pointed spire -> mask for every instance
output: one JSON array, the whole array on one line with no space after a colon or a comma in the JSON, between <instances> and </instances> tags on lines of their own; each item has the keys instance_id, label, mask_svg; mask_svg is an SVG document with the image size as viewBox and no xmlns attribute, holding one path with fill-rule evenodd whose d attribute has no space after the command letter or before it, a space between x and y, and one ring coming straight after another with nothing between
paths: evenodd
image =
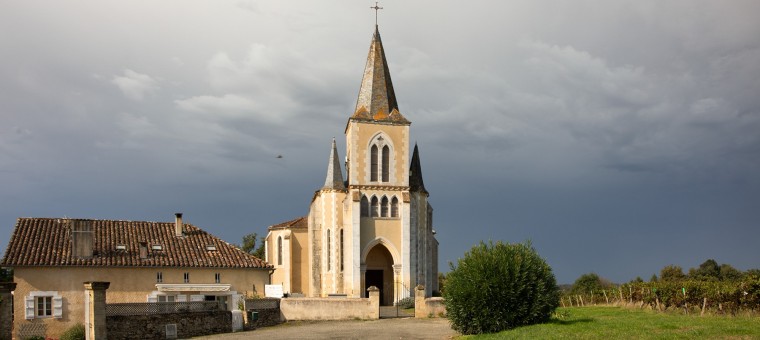
<instances>
[{"instance_id":1,"label":"pointed spire","mask_svg":"<svg viewBox=\"0 0 760 340\"><path fill-rule=\"evenodd\" d=\"M424 185L422 174L421 165L418 148L417 144L415 142L410 168L409 181L410 191L417 191L426 192Z\"/></svg>"},{"instance_id":2,"label":"pointed spire","mask_svg":"<svg viewBox=\"0 0 760 340\"><path fill-rule=\"evenodd\" d=\"M391 121L401 123L409 123L399 112L398 107L384 50L377 25L373 36L361 85L356 106L355 111L351 118L380 121Z\"/></svg>"},{"instance_id":3,"label":"pointed spire","mask_svg":"<svg viewBox=\"0 0 760 340\"><path fill-rule=\"evenodd\" d=\"M335 138L333 138L331 151L328 163L327 175L326 178L325 183L322 189L326 189L343 190L345 189L340 163L337 154L337 148Z\"/></svg>"}]
</instances>

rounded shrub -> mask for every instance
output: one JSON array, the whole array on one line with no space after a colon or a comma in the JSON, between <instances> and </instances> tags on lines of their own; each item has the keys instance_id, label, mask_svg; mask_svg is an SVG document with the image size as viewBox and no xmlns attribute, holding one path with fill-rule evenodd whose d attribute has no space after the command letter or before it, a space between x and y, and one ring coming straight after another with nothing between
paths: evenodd
<instances>
[{"instance_id":1,"label":"rounded shrub","mask_svg":"<svg viewBox=\"0 0 760 340\"><path fill-rule=\"evenodd\" d=\"M443 294L448 317L453 329L463 334L491 333L526 325L548 321L559 304L559 290L550 267L537 253L529 242L514 244L496 243L490 242L486 244L482 242L475 246L457 261L457 265L450 264L451 270L446 277L446 288Z\"/></svg>"}]
</instances>

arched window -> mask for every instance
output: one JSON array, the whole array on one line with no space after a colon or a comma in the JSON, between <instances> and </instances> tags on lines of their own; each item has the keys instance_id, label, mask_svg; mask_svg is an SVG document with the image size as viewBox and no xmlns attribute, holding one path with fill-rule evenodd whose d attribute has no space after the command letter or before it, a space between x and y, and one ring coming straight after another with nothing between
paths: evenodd
<instances>
[{"instance_id":1,"label":"arched window","mask_svg":"<svg viewBox=\"0 0 760 340\"><path fill-rule=\"evenodd\" d=\"M398 199L394 196L391 201L391 217L398 217Z\"/></svg>"},{"instance_id":2,"label":"arched window","mask_svg":"<svg viewBox=\"0 0 760 340\"><path fill-rule=\"evenodd\" d=\"M283 263L282 259L283 255L283 251L282 238L283 237L279 236L277 242L277 264L281 266Z\"/></svg>"},{"instance_id":3,"label":"arched window","mask_svg":"<svg viewBox=\"0 0 760 340\"><path fill-rule=\"evenodd\" d=\"M332 260L331 251L331 233L329 228L327 231L327 270L330 271L331 269L331 258Z\"/></svg>"},{"instance_id":4,"label":"arched window","mask_svg":"<svg viewBox=\"0 0 760 340\"><path fill-rule=\"evenodd\" d=\"M339 257L339 267L341 272L343 271L344 267L344 253L343 255L344 249L344 230L342 229L340 230L340 234Z\"/></svg>"},{"instance_id":5,"label":"arched window","mask_svg":"<svg viewBox=\"0 0 760 340\"><path fill-rule=\"evenodd\" d=\"M388 217L389 202L387 197L384 196L381 201L381 217Z\"/></svg>"},{"instance_id":6,"label":"arched window","mask_svg":"<svg viewBox=\"0 0 760 340\"><path fill-rule=\"evenodd\" d=\"M360 216L363 217L369 217L370 215L369 210L369 202L366 196L362 196L360 206Z\"/></svg>"},{"instance_id":7,"label":"arched window","mask_svg":"<svg viewBox=\"0 0 760 340\"><path fill-rule=\"evenodd\" d=\"M371 150L371 156L370 181L374 182L378 181L378 148L376 145L372 145Z\"/></svg>"},{"instance_id":8,"label":"arched window","mask_svg":"<svg viewBox=\"0 0 760 340\"><path fill-rule=\"evenodd\" d=\"M379 209L378 198L376 197L372 197L371 206L371 216L374 217L378 217L379 215Z\"/></svg>"},{"instance_id":9,"label":"arched window","mask_svg":"<svg viewBox=\"0 0 760 340\"><path fill-rule=\"evenodd\" d=\"M388 146L387 145L383 147L382 152L382 182L388 182L389 180L389 164L390 164L389 160L390 150Z\"/></svg>"}]
</instances>

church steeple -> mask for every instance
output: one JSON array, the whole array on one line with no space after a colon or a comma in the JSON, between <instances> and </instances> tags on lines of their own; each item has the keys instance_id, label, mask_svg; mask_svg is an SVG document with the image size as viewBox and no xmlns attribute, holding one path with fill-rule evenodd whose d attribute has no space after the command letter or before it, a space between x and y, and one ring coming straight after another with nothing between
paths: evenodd
<instances>
[{"instance_id":1,"label":"church steeple","mask_svg":"<svg viewBox=\"0 0 760 340\"><path fill-rule=\"evenodd\" d=\"M409 181L410 191L416 191L427 192L424 185L421 168L421 164L419 156L418 146L415 144L412 158L410 168Z\"/></svg>"},{"instance_id":2,"label":"church steeple","mask_svg":"<svg viewBox=\"0 0 760 340\"><path fill-rule=\"evenodd\" d=\"M378 27L377 26L373 36L369 51L355 110L351 118L352 119L378 121L387 121L401 123L409 123L399 112L394 90Z\"/></svg>"},{"instance_id":3,"label":"church steeple","mask_svg":"<svg viewBox=\"0 0 760 340\"><path fill-rule=\"evenodd\" d=\"M337 148L335 139L333 138L331 151L328 163L327 175L323 189L344 190L345 188L340 164L339 160L337 156Z\"/></svg>"}]
</instances>

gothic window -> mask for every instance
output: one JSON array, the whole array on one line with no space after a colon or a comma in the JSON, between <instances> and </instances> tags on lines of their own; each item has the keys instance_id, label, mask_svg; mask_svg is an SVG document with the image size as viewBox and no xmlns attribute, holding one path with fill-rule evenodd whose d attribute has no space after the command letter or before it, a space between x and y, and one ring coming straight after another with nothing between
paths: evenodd
<instances>
[{"instance_id":1,"label":"gothic window","mask_svg":"<svg viewBox=\"0 0 760 340\"><path fill-rule=\"evenodd\" d=\"M388 182L389 180L389 166L390 150L388 146L387 145L383 147L382 152L382 182Z\"/></svg>"},{"instance_id":2,"label":"gothic window","mask_svg":"<svg viewBox=\"0 0 760 340\"><path fill-rule=\"evenodd\" d=\"M279 236L277 242L277 264L281 266L283 262L282 259L283 251L282 238L283 237Z\"/></svg>"},{"instance_id":3,"label":"gothic window","mask_svg":"<svg viewBox=\"0 0 760 340\"><path fill-rule=\"evenodd\" d=\"M327 270L330 271L331 269L331 258L332 260L331 253L331 233L329 229L327 231Z\"/></svg>"},{"instance_id":4,"label":"gothic window","mask_svg":"<svg viewBox=\"0 0 760 340\"><path fill-rule=\"evenodd\" d=\"M384 196L381 201L381 217L388 217L388 213L389 203L388 198Z\"/></svg>"},{"instance_id":5,"label":"gothic window","mask_svg":"<svg viewBox=\"0 0 760 340\"><path fill-rule=\"evenodd\" d=\"M391 201L391 217L398 217L398 199L394 196L392 200Z\"/></svg>"},{"instance_id":6,"label":"gothic window","mask_svg":"<svg viewBox=\"0 0 760 340\"><path fill-rule=\"evenodd\" d=\"M360 216L363 217L368 217L370 216L369 209L369 202L366 196L362 196L360 206Z\"/></svg>"},{"instance_id":7,"label":"gothic window","mask_svg":"<svg viewBox=\"0 0 760 340\"><path fill-rule=\"evenodd\" d=\"M374 182L378 181L378 148L376 145L372 145L371 150L371 156L370 181Z\"/></svg>"},{"instance_id":8,"label":"gothic window","mask_svg":"<svg viewBox=\"0 0 760 340\"><path fill-rule=\"evenodd\" d=\"M343 255L344 249L344 231L342 228L340 231L340 246L339 253L340 271L342 272L344 268L344 253Z\"/></svg>"},{"instance_id":9,"label":"gothic window","mask_svg":"<svg viewBox=\"0 0 760 340\"><path fill-rule=\"evenodd\" d=\"M379 204L378 199L377 197L373 197L371 203L371 216L374 217L378 217L379 215Z\"/></svg>"}]
</instances>

